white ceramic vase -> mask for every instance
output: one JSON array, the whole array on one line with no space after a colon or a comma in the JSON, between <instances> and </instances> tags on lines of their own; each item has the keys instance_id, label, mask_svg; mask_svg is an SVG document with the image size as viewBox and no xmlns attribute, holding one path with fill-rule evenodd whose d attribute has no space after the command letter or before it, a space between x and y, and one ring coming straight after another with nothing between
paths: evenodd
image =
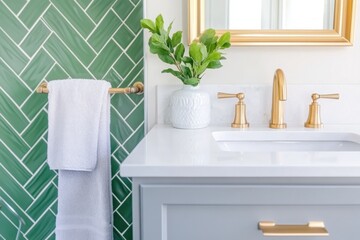
<instances>
[{"instance_id":1,"label":"white ceramic vase","mask_svg":"<svg viewBox=\"0 0 360 240\"><path fill-rule=\"evenodd\" d=\"M170 108L171 122L174 128L188 129L192 129L203 128L208 126L210 122L210 97L208 93L200 90L199 86L194 87L190 85L184 85L182 89L175 91L172 95L170 101Z\"/></svg>"}]
</instances>

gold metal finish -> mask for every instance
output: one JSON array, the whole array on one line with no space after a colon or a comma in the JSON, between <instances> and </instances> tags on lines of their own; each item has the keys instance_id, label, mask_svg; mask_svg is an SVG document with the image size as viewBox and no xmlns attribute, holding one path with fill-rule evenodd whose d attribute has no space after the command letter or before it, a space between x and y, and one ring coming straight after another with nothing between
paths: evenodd
<instances>
[{"instance_id":1,"label":"gold metal finish","mask_svg":"<svg viewBox=\"0 0 360 240\"><path fill-rule=\"evenodd\" d=\"M271 117L269 125L270 128L281 129L288 127L284 121L284 101L286 101L287 95L286 81L285 78L283 71L281 69L277 69L274 75L273 83L272 96L272 104Z\"/></svg>"},{"instance_id":2,"label":"gold metal finish","mask_svg":"<svg viewBox=\"0 0 360 240\"><path fill-rule=\"evenodd\" d=\"M144 91L144 87L143 83L139 82L135 82L133 86L132 87L122 88L110 88L109 91L110 94L122 93L126 94L133 93L142 94ZM45 82L44 82L40 84L40 85L36 90L37 93L49 93L49 91L47 87L47 83Z\"/></svg>"},{"instance_id":3,"label":"gold metal finish","mask_svg":"<svg viewBox=\"0 0 360 240\"><path fill-rule=\"evenodd\" d=\"M334 29L330 30L226 30L221 29L216 31L218 35L220 35L228 31L231 33L231 41L232 45L352 45L355 20L356 0L335 0ZM188 27L189 31L188 38L189 43L193 40L198 38L205 29L205 0L188 0Z\"/></svg>"},{"instance_id":4,"label":"gold metal finish","mask_svg":"<svg viewBox=\"0 0 360 240\"><path fill-rule=\"evenodd\" d=\"M309 111L308 118L304 125L305 127L310 128L319 128L323 127L323 125L321 121L320 106L317 102L317 100L321 98L330 99L339 99L339 94L319 94L315 93L311 96L313 101L309 106Z\"/></svg>"},{"instance_id":5,"label":"gold metal finish","mask_svg":"<svg viewBox=\"0 0 360 240\"><path fill-rule=\"evenodd\" d=\"M239 101L238 102L235 106L235 115L233 123L231 125L232 128L247 128L249 127L249 123L247 122L246 115L246 105L244 104L244 100L245 96L244 93L231 94L219 92L217 96L219 99L226 98L238 98Z\"/></svg>"},{"instance_id":6,"label":"gold metal finish","mask_svg":"<svg viewBox=\"0 0 360 240\"><path fill-rule=\"evenodd\" d=\"M329 234L325 227L325 226L324 222L318 221L309 222L308 224L304 225L278 225L274 222L268 221L261 221L258 225L259 229L262 231L264 236L329 236Z\"/></svg>"}]
</instances>

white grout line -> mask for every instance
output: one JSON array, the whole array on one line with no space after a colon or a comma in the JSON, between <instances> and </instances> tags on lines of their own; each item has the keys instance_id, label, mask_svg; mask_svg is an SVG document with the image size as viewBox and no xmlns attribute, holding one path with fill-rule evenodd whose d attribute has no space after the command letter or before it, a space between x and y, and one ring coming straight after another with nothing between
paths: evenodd
<instances>
[{"instance_id":1,"label":"white grout line","mask_svg":"<svg viewBox=\"0 0 360 240\"><path fill-rule=\"evenodd\" d=\"M7 5L6 5L4 1L1 1L7 9L10 13L11 12L12 15L18 19L17 13L16 15ZM27 30L28 30L27 26L21 21L19 21L23 27Z\"/></svg>"}]
</instances>

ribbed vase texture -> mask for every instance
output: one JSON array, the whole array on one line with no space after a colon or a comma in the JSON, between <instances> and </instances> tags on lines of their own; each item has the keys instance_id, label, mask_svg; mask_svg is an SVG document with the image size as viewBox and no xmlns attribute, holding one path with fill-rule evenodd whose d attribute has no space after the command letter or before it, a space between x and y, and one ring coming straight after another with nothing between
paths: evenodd
<instances>
[{"instance_id":1,"label":"ribbed vase texture","mask_svg":"<svg viewBox=\"0 0 360 240\"><path fill-rule=\"evenodd\" d=\"M171 118L172 125L176 128L189 129L203 128L208 126L210 122L210 98L208 93L200 90L198 86L196 87L184 85L182 89L175 91L170 100Z\"/></svg>"}]
</instances>

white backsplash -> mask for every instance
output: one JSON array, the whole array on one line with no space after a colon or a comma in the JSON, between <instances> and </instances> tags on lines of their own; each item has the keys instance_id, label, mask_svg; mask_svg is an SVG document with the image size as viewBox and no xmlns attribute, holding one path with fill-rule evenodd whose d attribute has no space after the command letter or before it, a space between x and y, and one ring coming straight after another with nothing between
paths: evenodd
<instances>
[{"instance_id":1,"label":"white backsplash","mask_svg":"<svg viewBox=\"0 0 360 240\"><path fill-rule=\"evenodd\" d=\"M322 99L318 100L321 107L321 118L324 125L331 124L360 124L360 85L319 85L289 84L287 87L287 99L285 103L285 121L289 127L302 127L307 118L309 106L311 102L311 93L317 93L321 94L340 93L340 100L326 99ZM211 125L216 126L226 126L231 124L233 120L235 111L234 109L237 99L217 99L217 92L233 93L237 93L241 92L245 93L245 99L247 119L250 124L250 128L253 126L263 126L269 123L271 109L272 85L208 85L202 84L201 89L208 92L211 98ZM182 87L181 85L161 85L157 87L157 123L164 124L170 124L169 117L169 100L172 92Z\"/></svg>"}]
</instances>

